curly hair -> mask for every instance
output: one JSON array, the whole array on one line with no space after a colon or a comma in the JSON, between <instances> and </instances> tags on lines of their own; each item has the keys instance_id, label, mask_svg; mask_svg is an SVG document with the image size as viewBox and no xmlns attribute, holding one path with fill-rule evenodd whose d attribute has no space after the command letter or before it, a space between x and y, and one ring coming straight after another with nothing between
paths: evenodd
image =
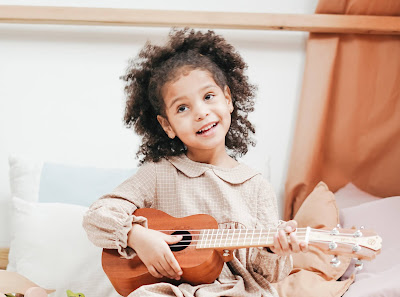
<instances>
[{"instance_id":1,"label":"curly hair","mask_svg":"<svg viewBox=\"0 0 400 297\"><path fill-rule=\"evenodd\" d=\"M164 85L180 77L182 68L199 69L209 71L218 86L222 89L226 86L230 87L234 109L231 115L231 125L225 139L225 144L231 156L237 158L247 153L249 145L256 145L251 135L255 133L255 128L248 119L248 113L254 111L254 98L256 87L250 84L244 72L247 66L239 54L235 51L234 47L226 42L224 38L210 30L205 33L186 28L181 30L171 29L168 42L163 46L154 45L147 42L135 59L131 59L125 75L121 78L125 81L126 104L124 122L128 128L133 128L136 133L142 137L142 142L136 156L141 157L140 162L152 161L156 162L165 157L180 155L186 152L186 147L178 137L170 139L159 124L156 115L165 115L164 102L160 91Z\"/></svg>"}]
</instances>

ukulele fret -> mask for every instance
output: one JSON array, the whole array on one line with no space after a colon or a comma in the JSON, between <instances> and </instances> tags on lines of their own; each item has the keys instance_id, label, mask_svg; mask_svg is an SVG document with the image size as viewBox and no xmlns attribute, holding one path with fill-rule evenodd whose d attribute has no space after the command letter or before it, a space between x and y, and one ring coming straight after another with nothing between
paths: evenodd
<instances>
[{"instance_id":1,"label":"ukulele fret","mask_svg":"<svg viewBox=\"0 0 400 297\"><path fill-rule=\"evenodd\" d=\"M227 229L227 234L225 240L225 246L228 247L228 242L230 229Z\"/></svg>"},{"instance_id":2,"label":"ukulele fret","mask_svg":"<svg viewBox=\"0 0 400 297\"><path fill-rule=\"evenodd\" d=\"M212 234L211 236L210 243L209 247L211 248L216 246L216 244L215 244L219 229L218 231L218 229L214 230L216 229L212 230ZM214 234L215 232L216 230L216 234Z\"/></svg>"},{"instance_id":3,"label":"ukulele fret","mask_svg":"<svg viewBox=\"0 0 400 297\"><path fill-rule=\"evenodd\" d=\"M219 236L220 230L221 229L217 229L216 236L215 238L213 247L217 247L217 245L218 247L217 242L220 237L220 241L222 240L222 236L220 234Z\"/></svg>"},{"instance_id":4,"label":"ukulele fret","mask_svg":"<svg viewBox=\"0 0 400 297\"><path fill-rule=\"evenodd\" d=\"M210 231L208 228L207 233L207 234L205 242L205 248L207 248L209 244Z\"/></svg>"},{"instance_id":5,"label":"ukulele fret","mask_svg":"<svg viewBox=\"0 0 400 297\"><path fill-rule=\"evenodd\" d=\"M269 243L270 229L269 227L267 236L266 241L267 246Z\"/></svg>"},{"instance_id":6,"label":"ukulele fret","mask_svg":"<svg viewBox=\"0 0 400 297\"><path fill-rule=\"evenodd\" d=\"M223 246L222 241L224 237L224 233L225 229L222 229L221 235L220 238L220 244L218 245Z\"/></svg>"},{"instance_id":7,"label":"ukulele fret","mask_svg":"<svg viewBox=\"0 0 400 297\"><path fill-rule=\"evenodd\" d=\"M203 248L204 242L205 230L201 230L199 234L199 241L196 246L198 248Z\"/></svg>"}]
</instances>

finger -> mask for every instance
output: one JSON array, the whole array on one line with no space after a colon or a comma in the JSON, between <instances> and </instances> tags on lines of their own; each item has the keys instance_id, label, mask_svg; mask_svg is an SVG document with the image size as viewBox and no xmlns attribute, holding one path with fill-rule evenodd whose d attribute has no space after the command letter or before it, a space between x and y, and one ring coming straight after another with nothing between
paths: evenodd
<instances>
[{"instance_id":1,"label":"finger","mask_svg":"<svg viewBox=\"0 0 400 297\"><path fill-rule=\"evenodd\" d=\"M162 275L157 271L153 265L149 266L147 268L150 274L155 277L158 278L162 278Z\"/></svg>"},{"instance_id":2,"label":"finger","mask_svg":"<svg viewBox=\"0 0 400 297\"><path fill-rule=\"evenodd\" d=\"M287 236L285 232L283 230L279 230L278 237L280 246L284 254L288 254L290 251L290 249L289 244L287 240Z\"/></svg>"},{"instance_id":3,"label":"finger","mask_svg":"<svg viewBox=\"0 0 400 297\"><path fill-rule=\"evenodd\" d=\"M300 252L300 248L299 243L297 237L294 233L292 233L288 236L290 236L290 243L292 252L296 253Z\"/></svg>"},{"instance_id":4,"label":"finger","mask_svg":"<svg viewBox=\"0 0 400 297\"><path fill-rule=\"evenodd\" d=\"M308 244L305 242L300 242L300 248L302 252L307 252L308 250Z\"/></svg>"},{"instance_id":5,"label":"finger","mask_svg":"<svg viewBox=\"0 0 400 297\"><path fill-rule=\"evenodd\" d=\"M168 264L169 264L175 275L176 280L177 279L180 279L180 274L181 276L183 272L178 262L174 256L172 252L169 252L165 257L166 260Z\"/></svg>"},{"instance_id":6,"label":"finger","mask_svg":"<svg viewBox=\"0 0 400 297\"><path fill-rule=\"evenodd\" d=\"M157 262L159 263L155 265L156 270L163 276L170 278L174 278L173 276L169 275L169 274L164 267L165 264L161 263L163 262Z\"/></svg>"},{"instance_id":7,"label":"finger","mask_svg":"<svg viewBox=\"0 0 400 297\"><path fill-rule=\"evenodd\" d=\"M297 228L297 222L295 220L291 220L287 222L285 227L285 231L289 233L290 233L296 230Z\"/></svg>"},{"instance_id":8,"label":"finger","mask_svg":"<svg viewBox=\"0 0 400 297\"><path fill-rule=\"evenodd\" d=\"M181 235L166 235L164 238L165 242L168 244L172 244L177 243L183 239L183 236Z\"/></svg>"},{"instance_id":9,"label":"finger","mask_svg":"<svg viewBox=\"0 0 400 297\"><path fill-rule=\"evenodd\" d=\"M280 254L282 253L281 246L280 246L278 233L277 232L274 236L273 248L272 246L271 249L275 254L281 255Z\"/></svg>"},{"instance_id":10,"label":"finger","mask_svg":"<svg viewBox=\"0 0 400 297\"><path fill-rule=\"evenodd\" d=\"M159 262L159 264L160 268L161 266L162 271L160 271L163 275L171 279L174 279L178 276L174 273L176 272L172 269L167 261L163 261Z\"/></svg>"}]
</instances>

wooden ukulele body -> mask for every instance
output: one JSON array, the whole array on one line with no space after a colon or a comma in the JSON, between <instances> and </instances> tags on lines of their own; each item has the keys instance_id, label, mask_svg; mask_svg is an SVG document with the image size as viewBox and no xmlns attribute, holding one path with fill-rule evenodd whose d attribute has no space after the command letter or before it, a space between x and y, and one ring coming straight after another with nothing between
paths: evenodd
<instances>
[{"instance_id":1,"label":"wooden ukulele body","mask_svg":"<svg viewBox=\"0 0 400 297\"><path fill-rule=\"evenodd\" d=\"M135 211L135 216L143 216L148 218L148 228L156 230L172 230L167 234L173 234L175 230L188 230L183 234L185 243L188 238L192 238L186 247L181 250L173 252L182 269L183 273L180 281L173 280L165 277L160 279L152 276L148 271L146 267L137 256L132 259L126 259L121 257L116 249L104 249L102 256L102 264L104 270L117 292L123 296L127 296L133 291L143 285L161 282L167 282L177 284L184 282L195 285L199 284L212 283L219 275L225 261L229 260L222 256L218 250L212 249L196 249L195 245L197 241L199 233L201 229L218 229L218 223L214 218L208 215L202 214L195 215L182 218L176 218L156 209L142 208ZM183 245L178 243L177 245Z\"/></svg>"}]
</instances>

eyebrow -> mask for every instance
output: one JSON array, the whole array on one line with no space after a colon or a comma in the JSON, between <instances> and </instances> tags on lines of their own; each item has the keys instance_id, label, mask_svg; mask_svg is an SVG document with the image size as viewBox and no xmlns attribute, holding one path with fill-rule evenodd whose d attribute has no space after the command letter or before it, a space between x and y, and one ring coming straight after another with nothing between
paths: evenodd
<instances>
[{"instance_id":1,"label":"eyebrow","mask_svg":"<svg viewBox=\"0 0 400 297\"><path fill-rule=\"evenodd\" d=\"M172 100L172 101L168 108L171 108L176 102L185 98L187 96L181 96L179 97L178 97ZM198 90L200 92L206 89L213 88L217 88L217 85L212 84L208 84L210 85L207 85L203 87Z\"/></svg>"}]
</instances>

